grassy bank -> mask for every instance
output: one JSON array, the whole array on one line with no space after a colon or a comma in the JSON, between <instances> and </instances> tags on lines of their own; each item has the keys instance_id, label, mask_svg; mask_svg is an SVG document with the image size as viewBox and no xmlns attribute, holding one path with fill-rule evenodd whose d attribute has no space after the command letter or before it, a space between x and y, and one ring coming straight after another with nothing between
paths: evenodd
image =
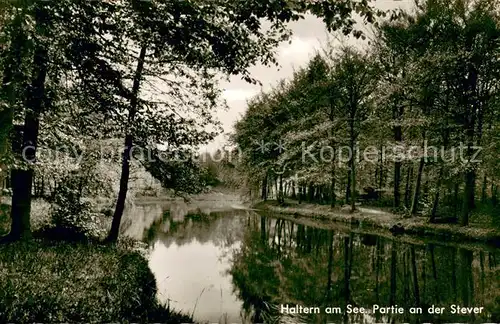
<instances>
[{"instance_id":1,"label":"grassy bank","mask_svg":"<svg viewBox=\"0 0 500 324\"><path fill-rule=\"evenodd\" d=\"M0 322L132 322L191 323L191 318L170 311L167 307L159 304L156 298L156 282L145 257L130 248L130 244L106 245L62 242L34 239L29 241L0 245ZM9 217L3 212L0 216L0 230L4 235L8 230ZM1 210L5 210L7 206L2 206Z\"/></svg>"},{"instance_id":2,"label":"grassy bank","mask_svg":"<svg viewBox=\"0 0 500 324\"><path fill-rule=\"evenodd\" d=\"M499 246L500 244L500 230L493 228L484 227L474 224L464 227L454 224L434 224L428 223L426 217L420 217L406 218L400 215L390 213L379 210L360 207L354 214L340 208L332 209L328 206L303 203L299 204L294 201L288 201L284 206L280 205L275 201L267 201L255 204L253 208L264 211L287 215L291 215L295 217L304 217L352 224L356 225L360 228L380 228L391 231L397 234L407 234L428 237L443 240L465 241L478 242Z\"/></svg>"}]
</instances>

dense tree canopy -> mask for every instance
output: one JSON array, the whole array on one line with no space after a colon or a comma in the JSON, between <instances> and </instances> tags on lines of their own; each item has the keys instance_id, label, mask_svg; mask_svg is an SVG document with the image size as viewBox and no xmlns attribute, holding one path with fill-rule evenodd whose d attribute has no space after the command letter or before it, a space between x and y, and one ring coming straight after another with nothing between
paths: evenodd
<instances>
[{"instance_id":1,"label":"dense tree canopy","mask_svg":"<svg viewBox=\"0 0 500 324\"><path fill-rule=\"evenodd\" d=\"M275 48L282 41L289 39L290 33L287 23L301 19L308 12L323 18L329 30L341 30L359 37L361 33L355 29L355 16L359 16L368 24L384 13L374 9L367 1L272 1L191 1L169 0L145 1L135 0L113 1L44 1L40 0L20 1L13 0L1 2L0 33L0 70L2 74L0 121L2 125L1 144L1 157L11 171L13 227L9 238L30 237L29 219L35 168L39 176L46 168L34 167L39 150L46 147L56 151L61 142L79 145L70 156L85 150L84 142L93 137L103 141L124 137L122 167L113 225L109 238L116 241L128 190L132 158L137 148L168 156L185 154L193 148L210 140L218 133L218 123L212 116L214 111L224 106L218 85L218 76L239 75L248 82L258 82L249 74L249 68L257 63L276 64ZM162 170L171 170L176 162L157 165L142 161L165 184L183 184L177 174L175 182L169 174L157 174Z\"/></svg>"},{"instance_id":2,"label":"dense tree canopy","mask_svg":"<svg viewBox=\"0 0 500 324\"><path fill-rule=\"evenodd\" d=\"M233 140L245 152L242 168L265 193L273 186L269 175L286 185L274 185L279 198L287 188L293 197L299 190L299 199L335 203L336 197L343 197L342 201L350 204L353 212L357 198L378 197L380 204L391 205L412 215L423 213L436 222L436 216L459 216L461 225L467 225L479 193L483 208L497 207L498 167L492 158L498 151L496 147L500 94L500 20L497 1L471 1L438 0L426 2L416 7L415 12L400 14L398 18L376 26L374 41L365 53L349 47L329 47L310 61L307 67L297 72L291 80L285 81L268 93L263 93L251 100L246 115L236 125ZM273 164L286 165L285 178L273 169ZM363 188L366 193L360 194L358 188Z\"/></svg>"}]
</instances>

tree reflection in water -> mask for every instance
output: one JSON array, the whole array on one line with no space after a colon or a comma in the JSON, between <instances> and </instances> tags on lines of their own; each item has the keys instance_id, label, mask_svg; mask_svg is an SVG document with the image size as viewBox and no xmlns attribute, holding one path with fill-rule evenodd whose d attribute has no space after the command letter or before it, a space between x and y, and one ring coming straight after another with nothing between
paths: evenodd
<instances>
[{"instance_id":1,"label":"tree reflection in water","mask_svg":"<svg viewBox=\"0 0 500 324\"><path fill-rule=\"evenodd\" d=\"M197 306L196 320L215 319L224 322L224 318L246 323L286 323L295 322L318 323L433 322L500 322L500 268L497 264L499 251L490 247L431 243L389 235L361 233L338 225L306 225L294 220L265 217L243 211L232 211L207 215L192 214L176 221L167 213L159 217L144 235L154 253L151 264L156 276L161 279L172 274L176 283L169 283L159 289L173 298L183 300L187 311L191 312L201 290L208 286L225 287L224 297L217 297L218 293L205 291ZM374 304L385 306L397 305L408 310L403 314L329 314L287 315L280 312L280 304L326 307L340 307L344 311L348 304L370 310ZM468 316L450 314L449 309L453 305L485 307L485 313ZM448 308L444 315L428 315L426 309L432 305ZM408 312L410 307L423 307L423 315L413 315ZM185 289L184 281L198 284L195 288ZM216 314L218 307L223 301L226 313ZM216 266L219 270L206 268Z\"/></svg>"},{"instance_id":2,"label":"tree reflection in water","mask_svg":"<svg viewBox=\"0 0 500 324\"><path fill-rule=\"evenodd\" d=\"M389 236L363 235L343 230L315 228L295 223L289 220L255 217L246 229L241 248L235 252L230 272L236 293L242 301L245 311L253 316L252 321L273 323L294 321L312 323L339 322L445 322L490 322L499 321L500 303L500 269L496 264L499 254L497 250L484 247L459 247L420 243L410 244ZM291 317L280 313L280 304L327 307L336 305L344 310L348 304L369 309L375 304L382 306L398 305L407 309L404 314L385 315L381 314L366 315L356 314L305 314ZM485 313L465 316L449 313L452 305L485 307ZM426 310L433 305L447 308L445 314L429 315ZM410 307L422 307L423 315L413 315L408 312Z\"/></svg>"}]
</instances>

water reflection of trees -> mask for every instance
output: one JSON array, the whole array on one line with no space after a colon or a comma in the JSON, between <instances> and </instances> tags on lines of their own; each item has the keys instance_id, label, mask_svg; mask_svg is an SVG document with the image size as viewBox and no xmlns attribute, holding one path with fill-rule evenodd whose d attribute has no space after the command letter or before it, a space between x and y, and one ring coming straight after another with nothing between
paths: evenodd
<instances>
[{"instance_id":1,"label":"water reflection of trees","mask_svg":"<svg viewBox=\"0 0 500 324\"><path fill-rule=\"evenodd\" d=\"M450 321L459 322L484 321L498 321L500 300L500 268L497 264L499 251L473 250L435 245L412 245L389 238L313 228L288 221L261 217L252 222L245 233L241 249L236 252L231 272L237 295L243 300L245 311L254 314L254 322L288 322L291 318L284 318L279 311L279 304L297 304L305 306L338 306L345 310L347 304L369 308L374 304L384 306L397 305L408 309L413 306L423 307L424 314L416 316L408 314L388 316L384 315L348 317L344 314L332 315L305 315L297 320L310 323L335 322L362 322L373 319L378 322L425 321L437 322ZM449 308L452 304L485 307L485 314L463 317L449 313L442 315L428 315L425 310L432 305Z\"/></svg>"},{"instance_id":2,"label":"water reflection of trees","mask_svg":"<svg viewBox=\"0 0 500 324\"><path fill-rule=\"evenodd\" d=\"M241 217L246 215L244 211L232 211L228 212L221 212L208 214L189 214L184 217L175 219L167 212L150 227L146 236L147 241L161 241L167 248L174 243L179 246L196 241L202 244L211 243L219 247L229 247L242 240L243 230L247 221L247 217Z\"/></svg>"}]
</instances>

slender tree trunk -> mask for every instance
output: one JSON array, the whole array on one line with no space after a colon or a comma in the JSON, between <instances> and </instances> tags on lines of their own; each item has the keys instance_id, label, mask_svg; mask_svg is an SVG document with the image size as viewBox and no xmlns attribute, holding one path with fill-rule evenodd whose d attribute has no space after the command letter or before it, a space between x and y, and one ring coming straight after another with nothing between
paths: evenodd
<instances>
[{"instance_id":1,"label":"slender tree trunk","mask_svg":"<svg viewBox=\"0 0 500 324\"><path fill-rule=\"evenodd\" d=\"M118 238L121 221L124 212L130 173L130 165L131 155L134 139L131 128L135 120L135 116L137 112L139 92L144 67L144 63L147 50L146 44L141 49L134 77L128 120L128 127L127 131L128 133L125 138L124 149L122 163L122 167L119 192L116 207L113 218L112 226L107 239L110 242L115 242Z\"/></svg>"},{"instance_id":2,"label":"slender tree trunk","mask_svg":"<svg viewBox=\"0 0 500 324\"><path fill-rule=\"evenodd\" d=\"M283 178L281 173L279 176L279 186L278 199L279 203L283 203L284 201L283 184Z\"/></svg>"},{"instance_id":3,"label":"slender tree trunk","mask_svg":"<svg viewBox=\"0 0 500 324\"><path fill-rule=\"evenodd\" d=\"M393 187L394 193L394 207L396 207L396 208L400 206L400 192L399 187L400 187L401 167L401 162L397 161L396 161L394 165L394 189Z\"/></svg>"},{"instance_id":4,"label":"slender tree trunk","mask_svg":"<svg viewBox=\"0 0 500 324\"><path fill-rule=\"evenodd\" d=\"M279 192L278 183L278 179L275 175L274 180L274 200L275 198L278 202L279 200Z\"/></svg>"},{"instance_id":5,"label":"slender tree trunk","mask_svg":"<svg viewBox=\"0 0 500 324\"><path fill-rule=\"evenodd\" d=\"M351 170L352 168L351 175L352 178L351 183L352 190L351 199L351 210L349 211L354 212L356 208L356 206L355 205L357 197L356 196L356 174L354 158L353 157L351 164Z\"/></svg>"},{"instance_id":6,"label":"slender tree trunk","mask_svg":"<svg viewBox=\"0 0 500 324\"><path fill-rule=\"evenodd\" d=\"M419 163L419 167L417 175L415 187L413 199L411 209L411 215L416 215L418 208L420 190L423 171L425 162L424 157L422 157Z\"/></svg>"},{"instance_id":7,"label":"slender tree trunk","mask_svg":"<svg viewBox=\"0 0 500 324\"><path fill-rule=\"evenodd\" d=\"M497 185L492 183L491 194L491 200L492 204L494 207L498 205L498 195L497 190L498 192L498 187Z\"/></svg>"},{"instance_id":8,"label":"slender tree trunk","mask_svg":"<svg viewBox=\"0 0 500 324\"><path fill-rule=\"evenodd\" d=\"M383 156L382 154L383 150L383 146L380 147L379 163L380 171L380 175L378 184L378 188L379 190L377 194L377 200L379 200L382 198L382 194L385 183L384 181L385 179L385 174Z\"/></svg>"},{"instance_id":9,"label":"slender tree trunk","mask_svg":"<svg viewBox=\"0 0 500 324\"><path fill-rule=\"evenodd\" d=\"M264 176L263 182L262 185L261 199L265 201L266 201L268 197L267 196L268 178L268 173L266 172Z\"/></svg>"},{"instance_id":10,"label":"slender tree trunk","mask_svg":"<svg viewBox=\"0 0 500 324\"><path fill-rule=\"evenodd\" d=\"M483 182L481 196L481 203L485 203L487 199L487 177L485 173L483 177Z\"/></svg>"},{"instance_id":11,"label":"slender tree trunk","mask_svg":"<svg viewBox=\"0 0 500 324\"><path fill-rule=\"evenodd\" d=\"M355 109L351 115L350 124L350 147L352 155L350 161L351 189L352 187L350 199L351 197L350 203L351 207L350 211L353 212L355 211L355 205L357 197L356 196L356 172L355 168L356 164L355 157L355 145L356 137L355 139L354 121L356 116Z\"/></svg>"},{"instance_id":12,"label":"slender tree trunk","mask_svg":"<svg viewBox=\"0 0 500 324\"><path fill-rule=\"evenodd\" d=\"M469 222L469 218L470 212L473 208L474 197L475 177L475 173L472 169L466 172L465 177L465 183L463 203L462 212L460 221L460 225L467 226Z\"/></svg>"},{"instance_id":13,"label":"slender tree trunk","mask_svg":"<svg viewBox=\"0 0 500 324\"><path fill-rule=\"evenodd\" d=\"M401 143L402 139L402 128L400 123L403 113L403 106L395 104L393 108L393 118L396 123L393 129L394 133L394 138L397 143ZM394 207L399 207L401 198L399 189L401 180L401 161L395 161L394 166L394 185L393 189L394 193Z\"/></svg>"},{"instance_id":14,"label":"slender tree trunk","mask_svg":"<svg viewBox=\"0 0 500 324\"><path fill-rule=\"evenodd\" d=\"M405 198L404 196L405 202L405 207L408 208L410 207L410 198L411 190L410 192L411 184L411 180L413 173L413 169L412 165L409 165L408 168L406 177L405 194Z\"/></svg>"},{"instance_id":15,"label":"slender tree trunk","mask_svg":"<svg viewBox=\"0 0 500 324\"><path fill-rule=\"evenodd\" d=\"M314 193L315 189L313 183L311 182L309 186L308 193L308 200L309 202L313 202L314 200Z\"/></svg>"},{"instance_id":16,"label":"slender tree trunk","mask_svg":"<svg viewBox=\"0 0 500 324\"><path fill-rule=\"evenodd\" d=\"M459 186L460 186L458 182L457 181L454 185L454 195L453 199L454 203L454 215L456 216L458 215L459 199Z\"/></svg>"},{"instance_id":17,"label":"slender tree trunk","mask_svg":"<svg viewBox=\"0 0 500 324\"><path fill-rule=\"evenodd\" d=\"M347 206L350 202L351 188L351 169L349 169L347 175L347 180L345 196L345 203ZM350 161L349 164L350 166Z\"/></svg>"},{"instance_id":18,"label":"slender tree trunk","mask_svg":"<svg viewBox=\"0 0 500 324\"><path fill-rule=\"evenodd\" d=\"M330 196L331 202L331 208L334 208L336 204L336 193L335 195L336 184L335 163L333 163L332 166L332 172L331 177L332 175L331 184L331 198Z\"/></svg>"},{"instance_id":19,"label":"slender tree trunk","mask_svg":"<svg viewBox=\"0 0 500 324\"><path fill-rule=\"evenodd\" d=\"M440 167L440 169L436 186L436 191L433 203L433 205L430 217L429 222L433 223L435 220L436 215L438 207L442 180L443 172L443 167Z\"/></svg>"}]
</instances>

